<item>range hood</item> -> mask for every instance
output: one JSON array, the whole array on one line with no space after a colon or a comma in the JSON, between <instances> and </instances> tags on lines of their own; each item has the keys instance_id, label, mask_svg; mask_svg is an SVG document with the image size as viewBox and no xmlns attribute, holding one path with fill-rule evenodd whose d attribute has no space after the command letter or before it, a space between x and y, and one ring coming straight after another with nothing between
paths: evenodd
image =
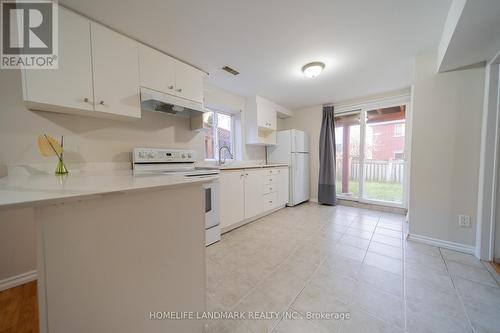
<instances>
[{"instance_id":1,"label":"range hood","mask_svg":"<svg viewBox=\"0 0 500 333\"><path fill-rule=\"evenodd\" d=\"M196 102L172 95L141 87L140 89L141 105L141 109L161 112L184 117L190 117L201 114L206 111L201 103Z\"/></svg>"}]
</instances>

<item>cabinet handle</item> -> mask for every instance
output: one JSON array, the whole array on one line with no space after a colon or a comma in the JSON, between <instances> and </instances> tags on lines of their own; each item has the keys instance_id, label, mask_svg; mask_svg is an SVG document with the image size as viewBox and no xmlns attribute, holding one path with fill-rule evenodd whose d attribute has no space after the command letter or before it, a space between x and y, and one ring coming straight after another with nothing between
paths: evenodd
<instances>
[{"instance_id":1,"label":"cabinet handle","mask_svg":"<svg viewBox=\"0 0 500 333\"><path fill-rule=\"evenodd\" d=\"M269 203L272 203L272 201L269 201Z\"/></svg>"},{"instance_id":2,"label":"cabinet handle","mask_svg":"<svg viewBox=\"0 0 500 333\"><path fill-rule=\"evenodd\" d=\"M177 92L182 92L182 88L178 88L180 89L177 89Z\"/></svg>"},{"instance_id":3,"label":"cabinet handle","mask_svg":"<svg viewBox=\"0 0 500 333\"><path fill-rule=\"evenodd\" d=\"M247 173L244 175L248 176L250 174Z\"/></svg>"},{"instance_id":4,"label":"cabinet handle","mask_svg":"<svg viewBox=\"0 0 500 333\"><path fill-rule=\"evenodd\" d=\"M100 100L99 104L102 105L104 105L105 104L103 100Z\"/></svg>"},{"instance_id":5,"label":"cabinet handle","mask_svg":"<svg viewBox=\"0 0 500 333\"><path fill-rule=\"evenodd\" d=\"M82 100L87 103L89 102L89 98L87 97L86 97Z\"/></svg>"},{"instance_id":6,"label":"cabinet handle","mask_svg":"<svg viewBox=\"0 0 500 333\"><path fill-rule=\"evenodd\" d=\"M175 87L171 85L167 87L169 88L168 89L172 90L172 89Z\"/></svg>"}]
</instances>

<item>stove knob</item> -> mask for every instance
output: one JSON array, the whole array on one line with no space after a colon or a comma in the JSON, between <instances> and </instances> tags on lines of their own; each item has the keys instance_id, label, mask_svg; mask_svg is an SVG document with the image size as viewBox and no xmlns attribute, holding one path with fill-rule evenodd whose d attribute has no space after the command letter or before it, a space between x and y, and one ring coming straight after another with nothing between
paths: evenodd
<instances>
[{"instance_id":1,"label":"stove knob","mask_svg":"<svg viewBox=\"0 0 500 333\"><path fill-rule=\"evenodd\" d=\"M153 159L155 156L154 152L149 152L147 156L148 158Z\"/></svg>"},{"instance_id":2,"label":"stove knob","mask_svg":"<svg viewBox=\"0 0 500 333\"><path fill-rule=\"evenodd\" d=\"M193 156L190 154L188 154L188 158L191 158Z\"/></svg>"},{"instance_id":3,"label":"stove knob","mask_svg":"<svg viewBox=\"0 0 500 333\"><path fill-rule=\"evenodd\" d=\"M145 158L146 156L145 152L142 152L142 151L138 153L139 158Z\"/></svg>"},{"instance_id":4,"label":"stove knob","mask_svg":"<svg viewBox=\"0 0 500 333\"><path fill-rule=\"evenodd\" d=\"M182 154L182 157L183 159L187 157L186 156L185 154Z\"/></svg>"}]
</instances>

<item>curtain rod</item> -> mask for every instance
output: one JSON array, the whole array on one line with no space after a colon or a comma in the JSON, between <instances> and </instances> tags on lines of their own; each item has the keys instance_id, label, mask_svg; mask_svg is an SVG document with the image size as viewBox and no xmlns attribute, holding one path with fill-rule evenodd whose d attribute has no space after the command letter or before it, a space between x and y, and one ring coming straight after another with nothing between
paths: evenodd
<instances>
[{"instance_id":1,"label":"curtain rod","mask_svg":"<svg viewBox=\"0 0 500 333\"><path fill-rule=\"evenodd\" d=\"M355 107L367 104L384 101L399 98L410 97L411 91L406 89L392 92L395 94L390 94L383 96L378 96L380 97L375 96L363 98L347 100L336 102L325 103L321 105L324 106L344 107L348 107L352 106Z\"/></svg>"}]
</instances>

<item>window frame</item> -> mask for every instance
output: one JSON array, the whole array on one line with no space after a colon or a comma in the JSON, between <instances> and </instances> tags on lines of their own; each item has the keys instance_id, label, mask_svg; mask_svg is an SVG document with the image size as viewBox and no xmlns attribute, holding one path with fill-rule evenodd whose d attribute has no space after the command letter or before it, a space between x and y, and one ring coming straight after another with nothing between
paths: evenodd
<instances>
[{"instance_id":1,"label":"window frame","mask_svg":"<svg viewBox=\"0 0 500 333\"><path fill-rule=\"evenodd\" d=\"M206 161L217 162L219 156L218 152L220 147L219 146L219 141L217 133L218 125L218 114L222 114L230 117L231 121L230 120L231 128L230 134L231 148L231 154L234 158L226 158L225 161L233 161L235 156L235 115L231 113L218 111L210 108L206 108L208 111L213 113L213 123L212 130L214 150L214 158L206 158L206 150L204 153L204 160Z\"/></svg>"},{"instance_id":2,"label":"window frame","mask_svg":"<svg viewBox=\"0 0 500 333\"><path fill-rule=\"evenodd\" d=\"M394 128L394 137L404 137L405 135L405 126L404 122L396 122ZM398 132L398 127L400 130L399 134Z\"/></svg>"}]
</instances>

